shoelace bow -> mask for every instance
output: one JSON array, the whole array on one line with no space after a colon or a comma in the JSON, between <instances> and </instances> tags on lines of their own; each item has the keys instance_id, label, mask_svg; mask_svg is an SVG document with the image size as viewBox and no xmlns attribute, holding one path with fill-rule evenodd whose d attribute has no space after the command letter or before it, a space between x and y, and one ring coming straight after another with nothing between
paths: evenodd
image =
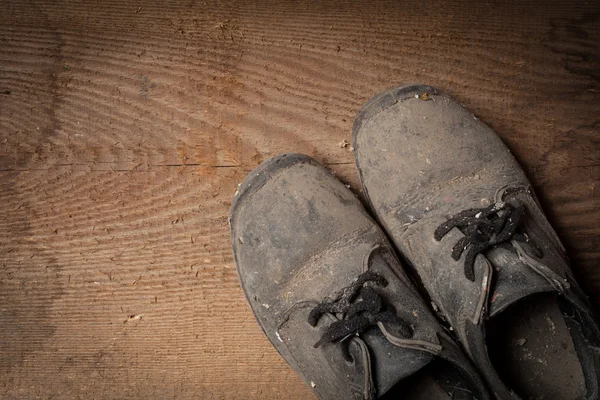
<instances>
[{"instance_id":1,"label":"shoelace bow","mask_svg":"<svg viewBox=\"0 0 600 400\"><path fill-rule=\"evenodd\" d=\"M474 267L475 259L478 254L499 244L511 240L515 240L529 244L535 252L541 255L541 251L529 241L526 235L516 232L525 212L524 206L519 203L514 206L505 202L499 202L484 208L466 210L451 218L437 228L434 233L435 240L439 241L456 226L464 235L452 248L452 258L458 262L464 251L468 249L464 263L464 274L471 281L475 280Z\"/></svg>"},{"instance_id":2,"label":"shoelace bow","mask_svg":"<svg viewBox=\"0 0 600 400\"><path fill-rule=\"evenodd\" d=\"M325 313L342 315L341 319L332 323L326 330L318 342L313 346L316 348L325 343L341 340L354 334L361 333L379 322L394 323L402 336L408 338L412 336L412 327L405 321L396 315L394 311L384 306L381 296L371 285L385 287L388 283L383 277L369 270L363 273L351 284L332 297L324 300L311 310L308 319L309 324L314 327Z\"/></svg>"}]
</instances>

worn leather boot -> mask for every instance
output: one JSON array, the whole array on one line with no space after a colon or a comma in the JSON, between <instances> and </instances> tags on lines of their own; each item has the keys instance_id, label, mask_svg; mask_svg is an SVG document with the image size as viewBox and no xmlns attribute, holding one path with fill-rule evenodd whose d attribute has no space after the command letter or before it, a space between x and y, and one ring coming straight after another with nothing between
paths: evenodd
<instances>
[{"instance_id":1,"label":"worn leather boot","mask_svg":"<svg viewBox=\"0 0 600 400\"><path fill-rule=\"evenodd\" d=\"M448 323L499 399L598 399L600 329L594 312L573 277L563 247L546 218L522 169L498 136L475 116L447 95L430 86L414 85L391 89L374 97L362 109L354 122L353 143L359 175L369 207L397 249L409 262L440 314Z\"/></svg>"},{"instance_id":2,"label":"worn leather boot","mask_svg":"<svg viewBox=\"0 0 600 400\"><path fill-rule=\"evenodd\" d=\"M388 398L428 400L488 399L487 389L473 366L438 322L404 272L383 232L367 213L355 195L322 166L306 155L288 154L266 161L248 175L234 198L230 219L232 244L235 261L243 289L258 322L273 345L321 399L376 399L387 393Z\"/></svg>"}]
</instances>

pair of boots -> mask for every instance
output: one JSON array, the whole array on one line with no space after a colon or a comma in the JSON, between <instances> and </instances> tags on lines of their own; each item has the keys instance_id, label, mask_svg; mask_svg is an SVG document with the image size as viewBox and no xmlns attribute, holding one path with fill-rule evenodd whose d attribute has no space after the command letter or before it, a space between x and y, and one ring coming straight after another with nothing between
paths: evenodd
<instances>
[{"instance_id":1,"label":"pair of boots","mask_svg":"<svg viewBox=\"0 0 600 400\"><path fill-rule=\"evenodd\" d=\"M248 301L267 338L321 399L368 399L383 398L434 399L561 399L598 399L600 367L600 329L594 312L572 275L563 247L541 210L527 177L497 135L458 103L431 86L415 85L391 89L374 97L361 109L354 123L353 142L356 163L369 213L357 197L326 169L308 156L288 153L268 160L251 172L236 192L230 218L232 244L239 277Z\"/></svg>"}]
</instances>

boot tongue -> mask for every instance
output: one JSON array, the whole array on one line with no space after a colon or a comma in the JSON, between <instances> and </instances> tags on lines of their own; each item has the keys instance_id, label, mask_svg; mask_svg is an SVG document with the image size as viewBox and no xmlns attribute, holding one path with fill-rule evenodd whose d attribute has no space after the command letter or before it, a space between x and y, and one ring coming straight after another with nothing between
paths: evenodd
<instances>
[{"instance_id":1,"label":"boot tongue","mask_svg":"<svg viewBox=\"0 0 600 400\"><path fill-rule=\"evenodd\" d=\"M398 383L414 374L426 365L433 360L434 356L421 350L398 347L392 344L376 329L373 329L361 336L367 345L371 356L371 367L373 376L373 380L378 396L382 395L391 389Z\"/></svg>"},{"instance_id":2,"label":"boot tongue","mask_svg":"<svg viewBox=\"0 0 600 400\"><path fill-rule=\"evenodd\" d=\"M370 349L373 380L379 397L398 383L414 374L434 359L434 355L423 350L407 347L401 343L393 344L382 332L380 327L375 327L360 335ZM387 263L383 262L382 255L378 254L371 269L386 279L388 285L380 289L381 295L388 307L393 307L398 315L411 325L413 329L411 340L416 340L428 343L434 347L440 345L436 332L441 329L434 317L412 288L410 287L391 270L389 265L395 264L395 260L389 259ZM384 326L388 335L402 339L399 328L385 322Z\"/></svg>"},{"instance_id":3,"label":"boot tongue","mask_svg":"<svg viewBox=\"0 0 600 400\"><path fill-rule=\"evenodd\" d=\"M518 253L511 244L505 244L496 247L488 251L485 255L494 268L495 282L491 294L489 304L489 316L493 317L507 308L507 307L523 298L537 293L550 292L556 292L557 290L549 281L549 280L532 268Z\"/></svg>"}]
</instances>

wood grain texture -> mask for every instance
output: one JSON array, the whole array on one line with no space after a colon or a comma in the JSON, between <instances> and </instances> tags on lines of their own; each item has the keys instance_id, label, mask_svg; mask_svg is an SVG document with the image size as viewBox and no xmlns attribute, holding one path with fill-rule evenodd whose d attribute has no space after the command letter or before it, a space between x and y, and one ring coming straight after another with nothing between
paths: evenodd
<instances>
[{"instance_id":1,"label":"wood grain texture","mask_svg":"<svg viewBox=\"0 0 600 400\"><path fill-rule=\"evenodd\" d=\"M312 398L309 390L270 346L251 314L238 283L229 245L227 218L234 189L255 165L276 154L290 151L307 153L327 165L343 180L359 190L351 151L338 145L343 139L350 141L353 118L363 103L377 92L400 83L419 82L435 85L452 94L501 134L525 168L573 260L575 273L596 304L600 304L600 186L600 9L596 2L536 1L500 5L465 1L316 2L172 1L1 1L0 27L0 397L9 399L52 398L163 398L252 399Z\"/></svg>"}]
</instances>

